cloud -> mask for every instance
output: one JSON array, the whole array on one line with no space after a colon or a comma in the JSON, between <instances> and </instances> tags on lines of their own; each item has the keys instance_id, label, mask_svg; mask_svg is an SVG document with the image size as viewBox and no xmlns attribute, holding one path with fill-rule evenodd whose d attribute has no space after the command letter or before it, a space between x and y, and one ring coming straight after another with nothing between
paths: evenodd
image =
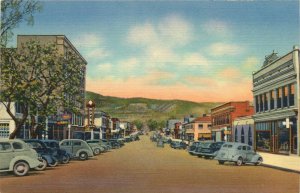
<instances>
[{"instance_id":1,"label":"cloud","mask_svg":"<svg viewBox=\"0 0 300 193\"><path fill-rule=\"evenodd\" d=\"M260 60L259 62L259 59L256 57L247 57L242 66L247 70L254 70L258 68Z\"/></svg>"},{"instance_id":2,"label":"cloud","mask_svg":"<svg viewBox=\"0 0 300 193\"><path fill-rule=\"evenodd\" d=\"M222 70L218 73L218 77L221 81L225 79L226 81L231 80L235 80L240 78L242 74L241 75L241 71L236 68L226 68Z\"/></svg>"},{"instance_id":3,"label":"cloud","mask_svg":"<svg viewBox=\"0 0 300 193\"><path fill-rule=\"evenodd\" d=\"M105 63L97 65L97 70L99 70L101 72L106 72L104 73L110 72L113 68L111 63Z\"/></svg>"},{"instance_id":4,"label":"cloud","mask_svg":"<svg viewBox=\"0 0 300 193\"><path fill-rule=\"evenodd\" d=\"M145 23L145 24L135 26L130 29L127 37L127 40L131 43L138 45L148 45L154 43L156 43L158 40L157 35L157 31L156 33L153 25L149 23Z\"/></svg>"},{"instance_id":5,"label":"cloud","mask_svg":"<svg viewBox=\"0 0 300 193\"><path fill-rule=\"evenodd\" d=\"M86 57L97 58L103 58L109 56L110 54L109 52L101 48L98 48L94 49L90 51L86 54L88 56Z\"/></svg>"},{"instance_id":6,"label":"cloud","mask_svg":"<svg viewBox=\"0 0 300 193\"><path fill-rule=\"evenodd\" d=\"M80 36L79 36L74 40L74 44L76 47L83 48L93 48L97 47L103 43L103 41L101 37L100 36L100 35L89 33L88 34L84 34Z\"/></svg>"},{"instance_id":7,"label":"cloud","mask_svg":"<svg viewBox=\"0 0 300 193\"><path fill-rule=\"evenodd\" d=\"M222 37L227 37L232 35L232 31L230 29L231 27L226 22L219 20L210 20L205 23L204 22L203 28L205 31L207 33L211 35L221 36Z\"/></svg>"},{"instance_id":8,"label":"cloud","mask_svg":"<svg viewBox=\"0 0 300 193\"><path fill-rule=\"evenodd\" d=\"M185 56L184 57L181 63L184 65L195 66L209 66L210 63L209 60L200 54L198 53L190 53L192 54L188 54Z\"/></svg>"},{"instance_id":9,"label":"cloud","mask_svg":"<svg viewBox=\"0 0 300 193\"><path fill-rule=\"evenodd\" d=\"M209 54L212 56L223 56L227 55L229 56L233 56L241 54L244 50L242 47L235 44L221 43L215 43L211 45L210 45L208 49Z\"/></svg>"},{"instance_id":10,"label":"cloud","mask_svg":"<svg viewBox=\"0 0 300 193\"><path fill-rule=\"evenodd\" d=\"M159 35L163 38L170 44L181 45L185 45L191 41L193 36L193 28L191 24L179 15L170 15L166 17L159 23L158 27Z\"/></svg>"}]
</instances>

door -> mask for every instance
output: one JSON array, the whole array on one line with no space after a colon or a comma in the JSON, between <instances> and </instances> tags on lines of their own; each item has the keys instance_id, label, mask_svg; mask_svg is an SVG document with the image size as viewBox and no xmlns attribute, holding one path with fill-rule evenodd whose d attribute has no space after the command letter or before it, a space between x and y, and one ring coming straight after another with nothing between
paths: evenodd
<instances>
[{"instance_id":1,"label":"door","mask_svg":"<svg viewBox=\"0 0 300 193\"><path fill-rule=\"evenodd\" d=\"M0 170L5 170L9 168L10 162L13 157L14 157L13 152L13 150L11 144L8 142L0 142Z\"/></svg>"}]
</instances>

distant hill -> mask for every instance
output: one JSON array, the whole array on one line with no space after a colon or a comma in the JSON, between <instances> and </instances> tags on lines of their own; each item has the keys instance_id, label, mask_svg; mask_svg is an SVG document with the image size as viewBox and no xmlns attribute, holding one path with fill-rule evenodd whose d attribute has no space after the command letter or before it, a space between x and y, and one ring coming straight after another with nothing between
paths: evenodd
<instances>
[{"instance_id":1,"label":"distant hill","mask_svg":"<svg viewBox=\"0 0 300 193\"><path fill-rule=\"evenodd\" d=\"M183 117L188 115L201 116L205 113L206 114L210 113L210 109L217 106L222 103L207 102L199 103L189 101L177 100L161 100L142 98L121 98L108 96L104 96L99 94L87 91L86 94L86 100L91 100L95 101L96 105L96 109L106 112L112 116L112 117L116 117L122 120L127 121L139 120L144 121L151 119L160 121L165 120L172 118L183 119Z\"/></svg>"}]
</instances>

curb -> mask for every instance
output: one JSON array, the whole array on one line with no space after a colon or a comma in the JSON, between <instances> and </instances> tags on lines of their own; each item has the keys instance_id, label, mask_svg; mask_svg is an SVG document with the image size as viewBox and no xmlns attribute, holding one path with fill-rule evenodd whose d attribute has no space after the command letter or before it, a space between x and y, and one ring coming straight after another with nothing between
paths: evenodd
<instances>
[{"instance_id":1,"label":"curb","mask_svg":"<svg viewBox=\"0 0 300 193\"><path fill-rule=\"evenodd\" d=\"M271 164L266 164L262 163L261 166L275 169L288 172L292 172L295 173L300 174L300 171L298 170L286 168L278 166L270 165Z\"/></svg>"}]
</instances>

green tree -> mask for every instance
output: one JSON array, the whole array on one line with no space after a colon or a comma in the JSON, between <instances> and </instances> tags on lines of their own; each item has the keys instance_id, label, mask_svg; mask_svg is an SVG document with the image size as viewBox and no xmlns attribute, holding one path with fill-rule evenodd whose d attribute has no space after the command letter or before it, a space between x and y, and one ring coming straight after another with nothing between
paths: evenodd
<instances>
[{"instance_id":1,"label":"green tree","mask_svg":"<svg viewBox=\"0 0 300 193\"><path fill-rule=\"evenodd\" d=\"M76 108L78 102L83 102L84 96L83 91L80 90L84 75L84 71L82 61L73 53L69 51L64 55L60 54L54 44L47 44L43 45L35 41L30 41L25 44L19 49L1 49L1 68L0 81L1 91L0 100L5 107L7 112L14 121L16 125L15 130L11 133L10 138L14 138L18 133L27 119L29 115L31 119L31 131L32 137L36 137L36 131L37 127L35 119L36 115L44 117L44 121L50 115L56 114L60 109L67 109L68 111L76 113L80 109ZM12 102L17 102L22 108L22 118L19 118L11 112L11 108Z\"/></svg>"},{"instance_id":2,"label":"green tree","mask_svg":"<svg viewBox=\"0 0 300 193\"><path fill-rule=\"evenodd\" d=\"M142 129L144 124L143 123L142 121L138 120L134 120L132 123L136 126L138 130L141 130Z\"/></svg>"},{"instance_id":3,"label":"green tree","mask_svg":"<svg viewBox=\"0 0 300 193\"><path fill-rule=\"evenodd\" d=\"M150 119L148 121L147 119L147 124L149 129L152 131L158 129L158 122L156 120Z\"/></svg>"},{"instance_id":4,"label":"green tree","mask_svg":"<svg viewBox=\"0 0 300 193\"><path fill-rule=\"evenodd\" d=\"M6 47L7 44L9 40L13 35L13 31L12 30L17 27L18 27L18 25L24 21L26 21L28 25L33 25L34 21L33 14L36 12L41 11L42 8L41 3L35 0L1 0L1 23L0 27L1 31L1 48Z\"/></svg>"}]
</instances>

